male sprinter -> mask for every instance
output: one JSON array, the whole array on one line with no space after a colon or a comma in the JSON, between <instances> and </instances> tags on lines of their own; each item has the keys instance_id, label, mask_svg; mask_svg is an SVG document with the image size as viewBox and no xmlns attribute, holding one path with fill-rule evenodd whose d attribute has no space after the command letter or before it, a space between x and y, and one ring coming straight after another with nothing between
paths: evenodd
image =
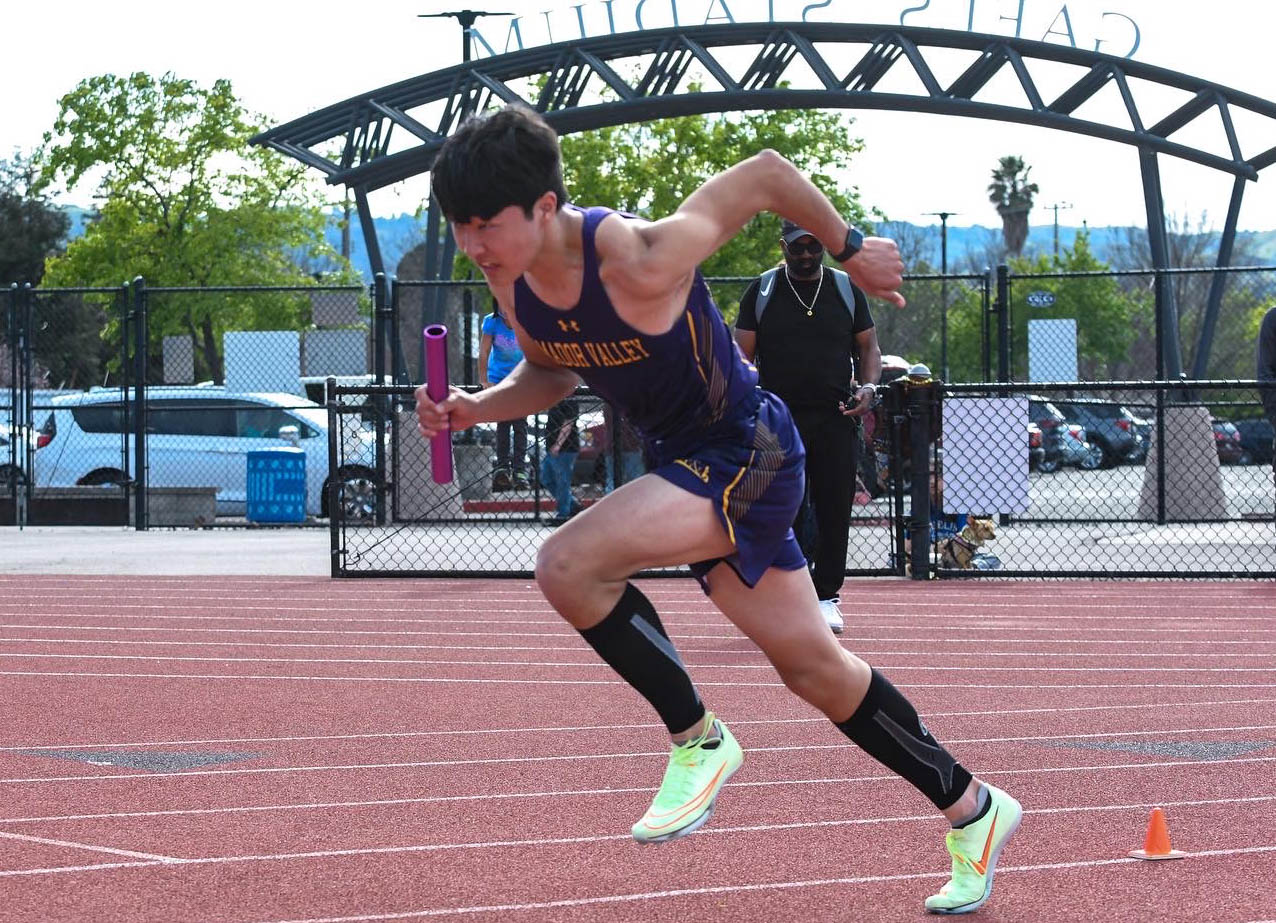
<instances>
[{"instance_id":1,"label":"male sprinter","mask_svg":"<svg viewBox=\"0 0 1276 923\"><path fill-rule=\"evenodd\" d=\"M466 122L442 147L433 168L432 188L462 251L479 266L498 304L511 306L524 359L500 384L471 396L455 388L441 404L416 391L419 428L424 436L541 411L573 392L580 379L612 403L643 433L653 470L608 495L546 539L537 558L536 579L546 598L612 668L653 706L674 739L667 771L650 809L632 828L638 842L662 842L692 832L708 820L717 794L744 757L730 730L705 707L651 603L628 579L643 568L689 564L714 604L762 649L790 689L824 713L850 740L919 789L951 822L952 880L925 903L937 913L969 913L989 898L997 856L1021 819L1021 807L1010 795L977 780L933 738L910 703L885 677L839 646L825 625L806 565L790 527L803 491L803 447L783 402L756 386L757 374L736 349L697 267L761 211L777 212L815 234L865 292L903 306L900 259L894 241L861 237L791 162L767 150L706 181L671 216L650 223L608 210L567 205L557 135L540 117L524 107L512 107Z\"/></svg>"}]
</instances>

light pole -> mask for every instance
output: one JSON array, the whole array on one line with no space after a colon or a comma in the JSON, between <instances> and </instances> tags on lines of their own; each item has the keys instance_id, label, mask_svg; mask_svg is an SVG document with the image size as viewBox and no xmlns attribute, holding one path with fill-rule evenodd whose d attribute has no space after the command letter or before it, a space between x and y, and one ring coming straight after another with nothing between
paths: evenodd
<instances>
[{"instance_id":1,"label":"light pole","mask_svg":"<svg viewBox=\"0 0 1276 923\"><path fill-rule=\"evenodd\" d=\"M1071 203L1061 202L1046 207L1053 211L1053 248L1054 256L1057 260L1059 252L1059 232L1058 213L1060 209L1069 209L1073 207Z\"/></svg>"},{"instance_id":2,"label":"light pole","mask_svg":"<svg viewBox=\"0 0 1276 923\"><path fill-rule=\"evenodd\" d=\"M462 63L471 61L471 30L477 18L484 16L515 16L515 13L467 10L443 12L432 14L418 14L418 18L436 18L449 17L457 19L462 27Z\"/></svg>"},{"instance_id":3,"label":"light pole","mask_svg":"<svg viewBox=\"0 0 1276 923\"><path fill-rule=\"evenodd\" d=\"M947 219L960 213L942 211L926 214L941 217L941 223L941 360L940 364L941 372L941 379L946 382L950 380L949 375L947 336L947 312L948 308L947 289L947 276L948 272L947 253Z\"/></svg>"}]
</instances>

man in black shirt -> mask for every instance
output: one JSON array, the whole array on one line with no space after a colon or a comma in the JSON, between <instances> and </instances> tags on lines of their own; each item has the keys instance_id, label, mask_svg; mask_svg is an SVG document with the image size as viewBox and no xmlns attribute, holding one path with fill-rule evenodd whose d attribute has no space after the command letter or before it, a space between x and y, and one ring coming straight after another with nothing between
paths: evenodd
<instances>
[{"instance_id":1,"label":"man in black shirt","mask_svg":"<svg viewBox=\"0 0 1276 923\"><path fill-rule=\"evenodd\" d=\"M812 234L786 220L780 239L785 263L751 283L742 298L734 337L745 355L757 364L760 385L783 399L790 408L806 450L806 496L794 527L802 540L804 517L813 514L817 533L814 547L802 547L813 567L813 579L823 614L832 631L840 633L844 623L837 604L845 573L850 519L856 480L859 417L870 410L881 368L881 354L866 296L837 270L823 266L824 247Z\"/></svg>"}]
</instances>

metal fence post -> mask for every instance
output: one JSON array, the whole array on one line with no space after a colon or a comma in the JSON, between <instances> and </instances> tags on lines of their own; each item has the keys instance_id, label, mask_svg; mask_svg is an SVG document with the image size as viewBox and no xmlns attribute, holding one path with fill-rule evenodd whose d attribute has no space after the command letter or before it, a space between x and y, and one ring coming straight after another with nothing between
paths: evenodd
<instances>
[{"instance_id":1,"label":"metal fence post","mask_svg":"<svg viewBox=\"0 0 1276 923\"><path fill-rule=\"evenodd\" d=\"M134 358L134 379L133 392L135 404L134 420L135 430L135 463L134 526L137 531L147 531L147 488L148 476L146 455L147 445L147 417L146 394L148 359L148 337L147 298L143 276L138 276L133 280Z\"/></svg>"},{"instance_id":2,"label":"metal fence post","mask_svg":"<svg viewBox=\"0 0 1276 923\"><path fill-rule=\"evenodd\" d=\"M906 575L906 538L908 525L904 516L903 460L905 456L901 435L907 418L905 411L907 379L899 378L889 384L885 393L885 408L889 425L890 442L889 469L890 478L894 553L892 557L894 574L901 577Z\"/></svg>"},{"instance_id":3,"label":"metal fence post","mask_svg":"<svg viewBox=\"0 0 1276 923\"><path fill-rule=\"evenodd\" d=\"M998 382L1010 382L1010 349L1011 345L1010 300L1010 284L1009 269L1006 264L999 264L996 271L997 275L996 309L998 313Z\"/></svg>"},{"instance_id":4,"label":"metal fence post","mask_svg":"<svg viewBox=\"0 0 1276 923\"><path fill-rule=\"evenodd\" d=\"M466 287L462 293L462 314L464 326L463 351L463 383L468 386L476 385L475 375L474 346L474 326L473 317L474 297L472 289Z\"/></svg>"},{"instance_id":5,"label":"metal fence post","mask_svg":"<svg viewBox=\"0 0 1276 923\"><path fill-rule=\"evenodd\" d=\"M989 328L993 320L993 271L988 267L984 267L983 315L984 324L980 324L980 333L983 338L980 343L981 349L980 359L984 360L984 379L987 383L993 381L993 336Z\"/></svg>"},{"instance_id":6,"label":"metal fence post","mask_svg":"<svg viewBox=\"0 0 1276 923\"><path fill-rule=\"evenodd\" d=\"M1166 390L1163 385L1158 385L1156 392L1156 433L1157 455L1156 478L1157 512L1157 523L1163 525L1167 523L1166 504L1166 482L1165 412Z\"/></svg>"},{"instance_id":7,"label":"metal fence post","mask_svg":"<svg viewBox=\"0 0 1276 923\"><path fill-rule=\"evenodd\" d=\"M13 433L22 447L22 470L25 474L25 490L20 487L15 497L17 524L24 527L28 522L29 504L33 492L34 452L30 436L34 429L35 340L37 327L35 321L35 292L28 282L23 287L17 306L18 313L17 328L19 339L17 344L18 358L18 378L17 382L19 402L14 404L12 410L20 429Z\"/></svg>"},{"instance_id":8,"label":"metal fence post","mask_svg":"<svg viewBox=\"0 0 1276 923\"><path fill-rule=\"evenodd\" d=\"M374 369L375 383L379 386L385 385L388 320L393 314L391 307L391 283L384 273L377 273L374 278ZM372 402L375 409L374 427L375 431L374 459L376 474L376 503L375 516L377 525L384 525L386 521L386 438L388 418L387 409L387 399L378 395Z\"/></svg>"},{"instance_id":9,"label":"metal fence post","mask_svg":"<svg viewBox=\"0 0 1276 923\"><path fill-rule=\"evenodd\" d=\"M325 382L325 401L328 423L328 449L329 457L328 500L330 551L330 575L335 578L341 576L341 550L340 533L344 525L340 500L341 490L340 479L337 474L338 447L339 443L337 430L342 424L338 410L338 404L336 396L336 381L334 377L328 377Z\"/></svg>"},{"instance_id":10,"label":"metal fence post","mask_svg":"<svg viewBox=\"0 0 1276 923\"><path fill-rule=\"evenodd\" d=\"M5 292L5 333L4 342L9 346L9 380L7 405L9 409L10 422L16 426L19 422L17 418L18 396L18 360L16 318L17 285L13 282ZM14 525L21 525L18 507L18 480L16 473L19 463L18 454L18 445L28 443L28 439L15 438L9 440L9 471L14 472L8 479L8 492L14 504ZM15 428L12 432L16 435L20 431Z\"/></svg>"},{"instance_id":11,"label":"metal fence post","mask_svg":"<svg viewBox=\"0 0 1276 923\"><path fill-rule=\"evenodd\" d=\"M930 435L935 387L929 371L923 364L911 368L908 377L907 414L910 432L909 449L911 476L910 554L911 576L913 580L925 580L930 578L930 523L931 517L930 500L931 496L929 454Z\"/></svg>"}]
</instances>

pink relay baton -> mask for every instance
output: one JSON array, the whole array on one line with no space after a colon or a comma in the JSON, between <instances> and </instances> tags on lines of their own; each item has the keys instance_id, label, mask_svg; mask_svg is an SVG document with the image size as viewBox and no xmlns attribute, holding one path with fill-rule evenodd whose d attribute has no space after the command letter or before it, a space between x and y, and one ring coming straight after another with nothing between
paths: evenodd
<instances>
[{"instance_id":1,"label":"pink relay baton","mask_svg":"<svg viewBox=\"0 0 1276 923\"><path fill-rule=\"evenodd\" d=\"M447 327L440 324L426 326L423 332L427 365L426 391L431 400L438 403L446 399L449 391L449 379L447 365ZM450 483L453 479L453 466L451 432L446 430L431 437L431 468L434 482L441 484Z\"/></svg>"}]
</instances>

